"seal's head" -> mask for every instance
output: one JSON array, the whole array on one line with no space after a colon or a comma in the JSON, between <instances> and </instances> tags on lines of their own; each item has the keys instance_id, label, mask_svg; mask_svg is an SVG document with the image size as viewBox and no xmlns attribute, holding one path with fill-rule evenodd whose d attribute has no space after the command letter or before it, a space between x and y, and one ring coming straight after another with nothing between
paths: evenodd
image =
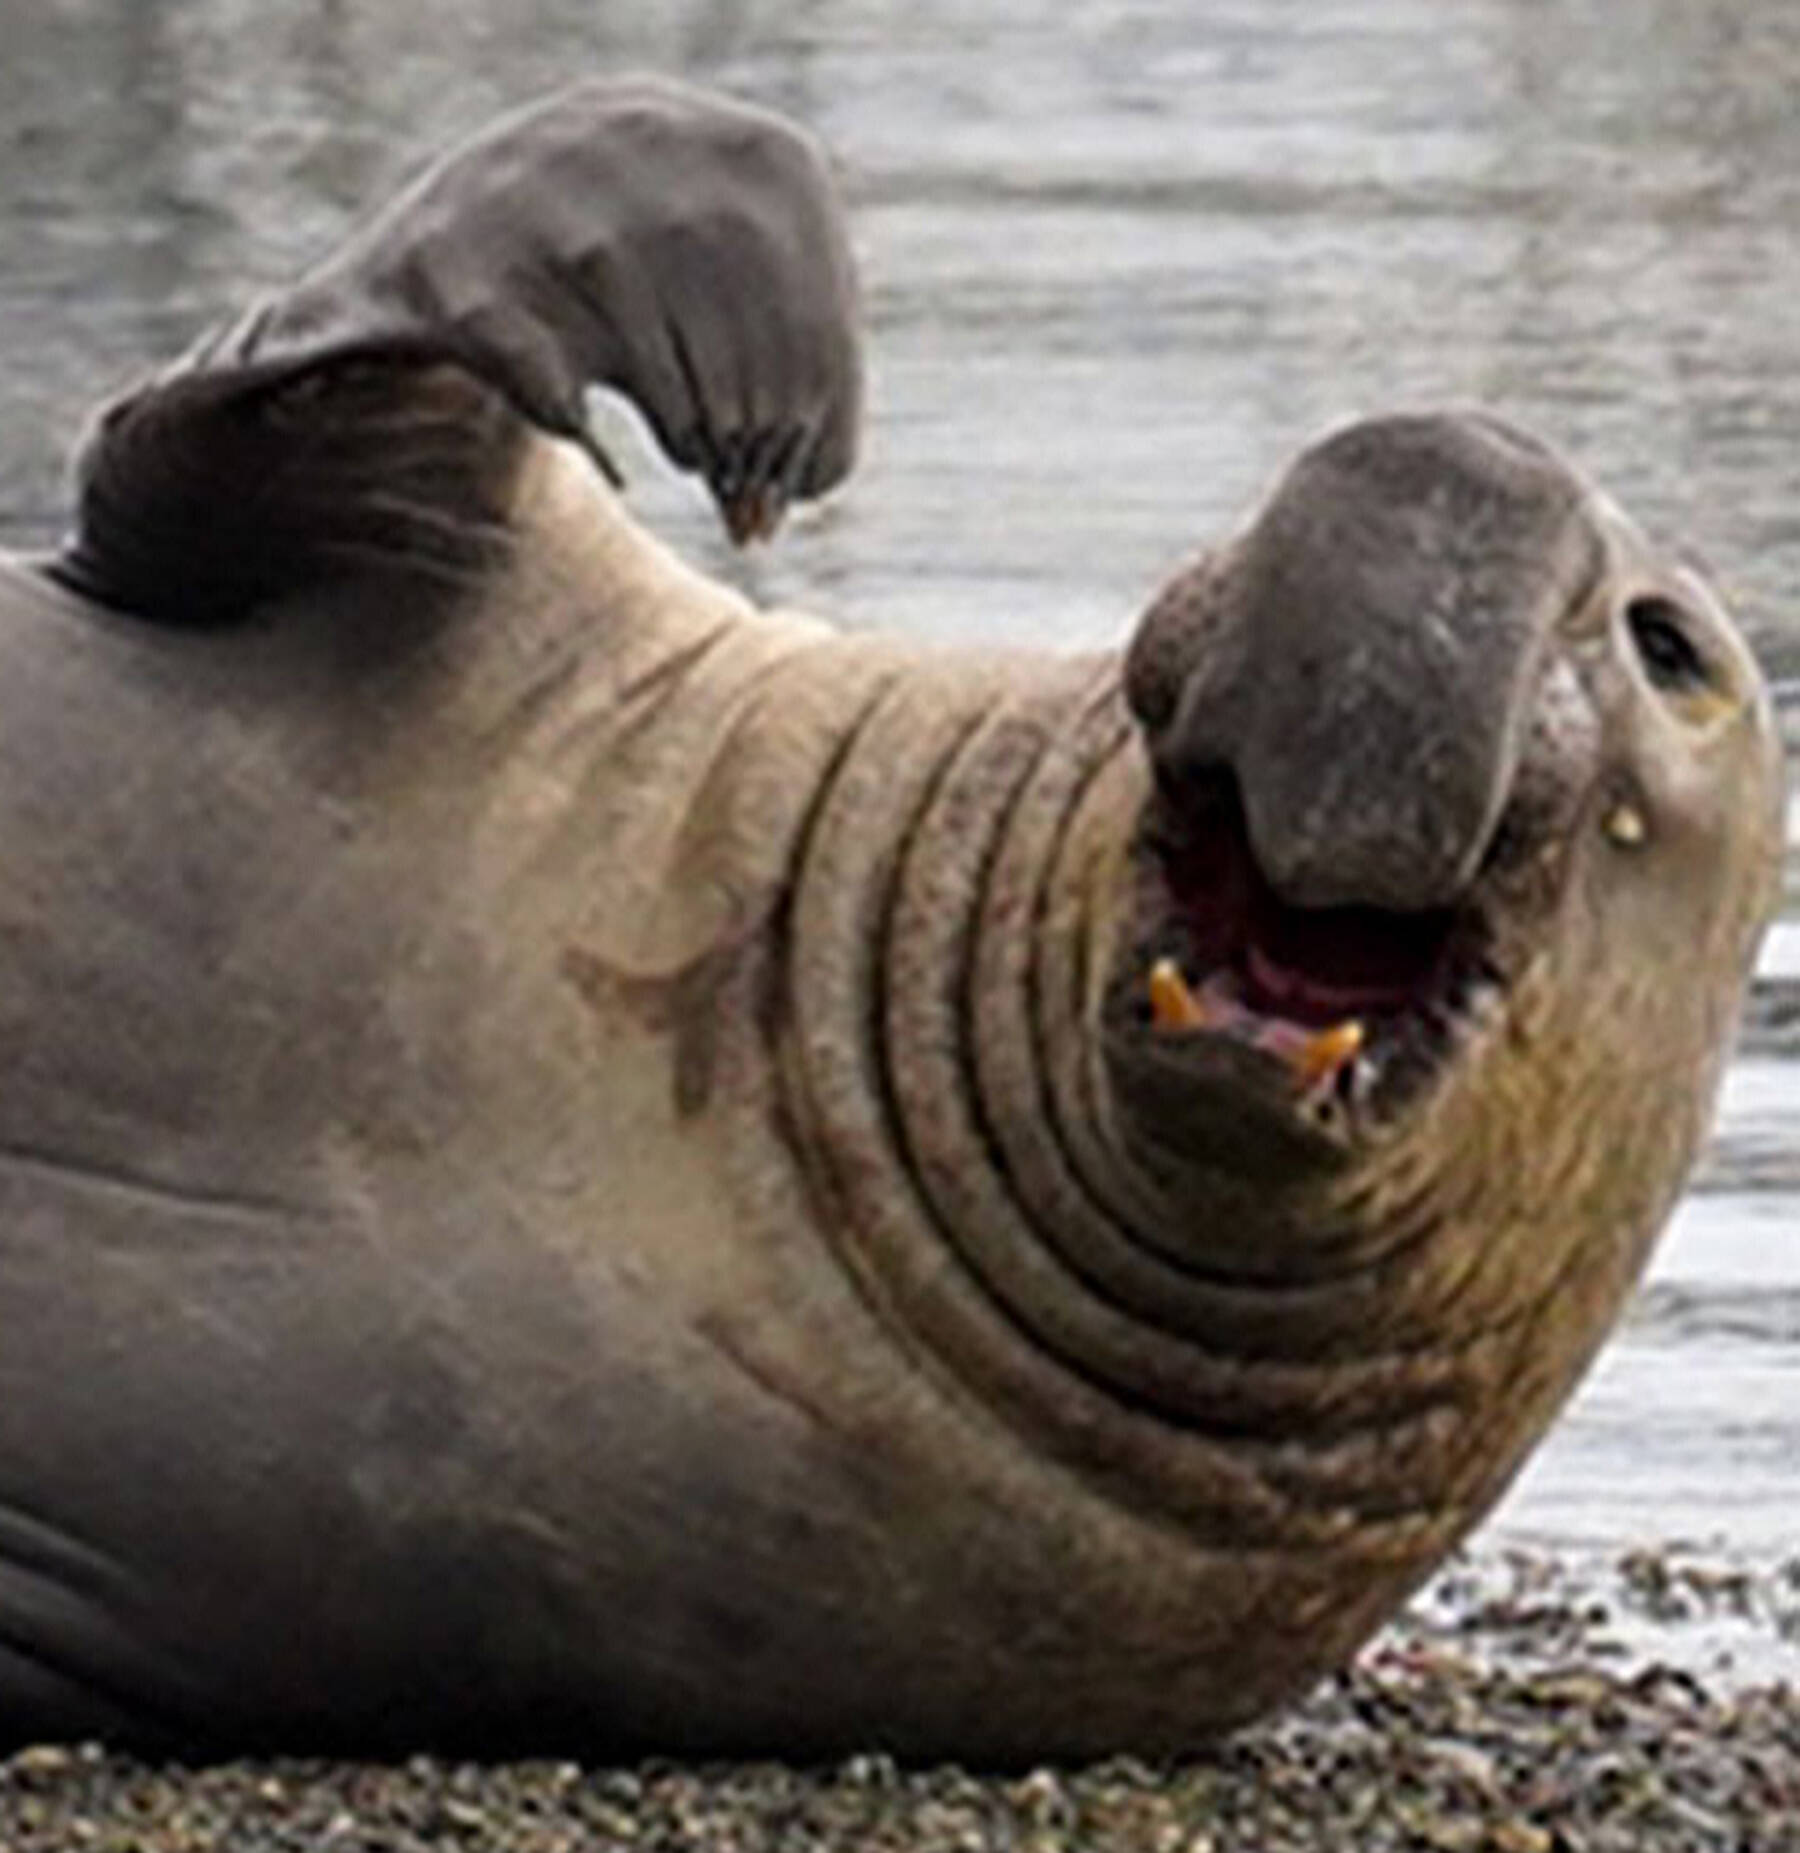
<instances>
[{"instance_id":1,"label":"seal's head","mask_svg":"<svg viewBox=\"0 0 1800 1853\"><path fill-rule=\"evenodd\" d=\"M1155 775L1131 860L1137 901L1110 961L1105 1046L1128 1137L1187 1175L1319 1191L1364 1222L1369 1247L1403 1242L1443 1218L1480 1223L1488 1240L1536 1215L1629 1231L1639 1261L1702 1136L1745 979L1775 898L1780 848L1780 757L1766 689L1732 622L1696 573L1659 555L1616 508L1536 440L1483 415L1389 417L1340 430L1303 455L1236 541L1177 576L1143 619L1127 662L1127 694Z\"/></svg>"}]
</instances>

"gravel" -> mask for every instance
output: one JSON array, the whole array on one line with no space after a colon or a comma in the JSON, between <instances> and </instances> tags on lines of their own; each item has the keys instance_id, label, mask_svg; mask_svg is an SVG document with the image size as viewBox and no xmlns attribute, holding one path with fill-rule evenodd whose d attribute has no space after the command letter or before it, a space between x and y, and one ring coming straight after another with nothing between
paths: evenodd
<instances>
[{"instance_id":1,"label":"gravel","mask_svg":"<svg viewBox=\"0 0 1800 1853\"><path fill-rule=\"evenodd\" d=\"M1515 1552L1458 1563L1356 1665L1290 1713L1187 1762L1153 1766L1124 1758L1085 1768L981 1775L950 1768L907 1770L871 1754L822 1771L767 1765L584 1767L558 1761L487 1766L419 1758L394 1766L308 1761L239 1762L195 1769L133 1762L92 1746L33 1746L0 1763L0 1848L7 1853L260 1853L266 1849L334 1849L341 1853L503 1849L510 1853L857 1848L909 1853L1139 1849L1149 1853L1423 1850L1427 1853L1599 1853L1611 1849L1800 1853L1800 1562L1749 1569L1676 1551L1638 1550L1601 1566Z\"/></svg>"}]
</instances>

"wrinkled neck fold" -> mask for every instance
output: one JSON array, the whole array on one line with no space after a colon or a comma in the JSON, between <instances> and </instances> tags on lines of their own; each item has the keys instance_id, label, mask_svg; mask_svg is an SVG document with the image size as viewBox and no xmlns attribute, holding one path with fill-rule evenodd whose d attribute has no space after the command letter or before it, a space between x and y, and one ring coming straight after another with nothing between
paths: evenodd
<instances>
[{"instance_id":1,"label":"wrinkled neck fold","mask_svg":"<svg viewBox=\"0 0 1800 1853\"><path fill-rule=\"evenodd\" d=\"M1419 1472L1421 1453L1440 1454L1488 1363L1465 1348L1436 1356L1388 1346L1373 1309L1390 1284L1368 1271L1274 1265L1256 1246L1304 1238L1246 1192L1243 1228L1222 1227L1234 1205L1183 1226L1182 1189L1139 1164L1106 1080L1098 1027L1127 848L1145 788L1141 753L1109 664L1036 687L1029 699L958 702L916 677L884 689L845 738L801 836L781 952L779 1068L783 1113L807 1157L817 1219L871 1309L906 1352L1125 1502L1217 1539L1322 1546L1351 1512L1405 1550L1454 1521L1441 1474Z\"/></svg>"}]
</instances>

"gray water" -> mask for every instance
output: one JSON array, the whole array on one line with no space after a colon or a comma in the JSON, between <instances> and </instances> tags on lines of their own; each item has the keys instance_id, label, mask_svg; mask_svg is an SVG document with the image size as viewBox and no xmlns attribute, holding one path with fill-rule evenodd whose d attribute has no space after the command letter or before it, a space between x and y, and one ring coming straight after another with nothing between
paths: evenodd
<instances>
[{"instance_id":1,"label":"gray water","mask_svg":"<svg viewBox=\"0 0 1800 1853\"><path fill-rule=\"evenodd\" d=\"M750 588L865 624L1063 644L1118 638L1167 568L1239 515L1292 450L1337 418L1403 403L1481 400L1540 430L1579 459L1652 529L1685 539L1712 566L1777 674L1800 674L1800 7L1782 0L1236 0L1235 4L966 0L462 0L453 8L382 0L4 0L0 66L0 542L39 543L57 531L62 463L88 404L324 244L441 140L570 75L646 66L719 82L813 122L842 155L867 280L875 373L867 458L849 490L747 568L728 557L697 494L623 434L639 505L686 552ZM1774 937L1713 1149L1626 1327L1486 1535L1604 1551L1675 1537L1769 1564L1800 1551L1800 878L1790 921Z\"/></svg>"}]
</instances>

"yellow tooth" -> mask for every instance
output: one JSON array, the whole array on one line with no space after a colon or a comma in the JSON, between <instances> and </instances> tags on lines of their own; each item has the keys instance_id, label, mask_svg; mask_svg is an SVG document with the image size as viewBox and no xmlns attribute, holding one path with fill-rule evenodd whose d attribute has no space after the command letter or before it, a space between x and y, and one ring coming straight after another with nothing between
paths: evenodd
<instances>
[{"instance_id":1,"label":"yellow tooth","mask_svg":"<svg viewBox=\"0 0 1800 1853\"><path fill-rule=\"evenodd\" d=\"M1187 1031L1206 1027L1209 1020L1205 1006L1188 985L1175 960L1165 957L1154 962L1149 974L1148 983L1152 1020L1157 1029L1168 1031Z\"/></svg>"},{"instance_id":2,"label":"yellow tooth","mask_svg":"<svg viewBox=\"0 0 1800 1853\"><path fill-rule=\"evenodd\" d=\"M1364 1025L1351 1018L1314 1035L1291 1054L1288 1061L1302 1090L1309 1090L1332 1077L1361 1050L1365 1039Z\"/></svg>"}]
</instances>

